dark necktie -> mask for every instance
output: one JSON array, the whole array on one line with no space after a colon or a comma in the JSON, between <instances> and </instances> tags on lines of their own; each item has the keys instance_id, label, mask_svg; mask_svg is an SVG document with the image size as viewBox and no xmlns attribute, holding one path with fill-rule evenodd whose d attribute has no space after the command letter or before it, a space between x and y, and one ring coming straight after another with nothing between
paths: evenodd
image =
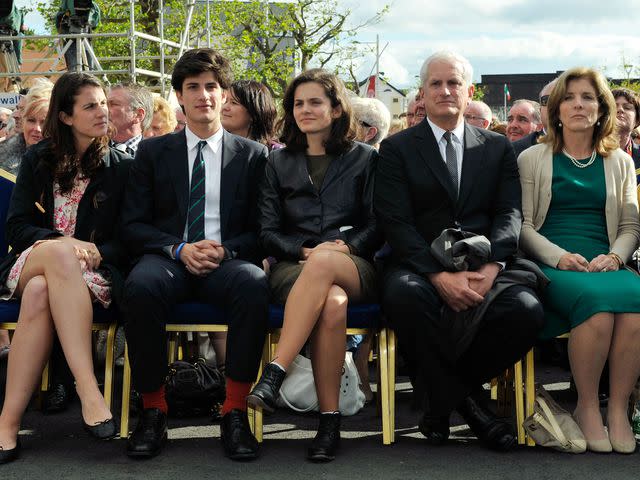
<instances>
[{"instance_id":1,"label":"dark necktie","mask_svg":"<svg viewBox=\"0 0 640 480\"><path fill-rule=\"evenodd\" d=\"M202 150L206 145L207 141L200 141L197 146L198 149L192 171L189 201L188 219L187 240L190 244L198 241L204 239L204 223L205 201L205 171L204 160Z\"/></svg>"},{"instance_id":2,"label":"dark necktie","mask_svg":"<svg viewBox=\"0 0 640 480\"><path fill-rule=\"evenodd\" d=\"M444 137L447 143L446 146L446 163L449 174L453 184L456 197L458 196L458 173L457 158L456 154L455 149L452 142L452 133L448 131L444 133Z\"/></svg>"}]
</instances>

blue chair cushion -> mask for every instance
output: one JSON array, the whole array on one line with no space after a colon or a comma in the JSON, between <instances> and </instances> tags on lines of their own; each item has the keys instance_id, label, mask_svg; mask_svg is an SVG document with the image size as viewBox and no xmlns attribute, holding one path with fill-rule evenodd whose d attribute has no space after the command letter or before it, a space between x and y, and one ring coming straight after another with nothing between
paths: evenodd
<instances>
[{"instance_id":1,"label":"blue chair cushion","mask_svg":"<svg viewBox=\"0 0 640 480\"><path fill-rule=\"evenodd\" d=\"M358 305L349 306L347 312L347 328L377 328L380 323L380 306L377 304L362 304ZM283 323L284 311L284 306L278 305L270 305L269 314L269 328L281 328Z\"/></svg>"},{"instance_id":2,"label":"blue chair cushion","mask_svg":"<svg viewBox=\"0 0 640 480\"><path fill-rule=\"evenodd\" d=\"M6 301L0 301L0 322L5 323L17 322L20 308L20 302L17 300L10 300ZM94 323L103 323L108 324L119 320L120 317L116 308L112 306L106 309L99 305L94 304L93 309L94 313L94 317L93 319Z\"/></svg>"}]
</instances>

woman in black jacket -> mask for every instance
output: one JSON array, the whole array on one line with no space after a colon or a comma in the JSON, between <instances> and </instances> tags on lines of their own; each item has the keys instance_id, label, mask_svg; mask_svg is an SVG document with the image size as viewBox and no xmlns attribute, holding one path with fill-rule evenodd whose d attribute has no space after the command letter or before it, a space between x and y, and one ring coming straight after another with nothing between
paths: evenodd
<instances>
[{"instance_id":1,"label":"woman in black jacket","mask_svg":"<svg viewBox=\"0 0 640 480\"><path fill-rule=\"evenodd\" d=\"M308 459L315 461L333 460L339 441L340 415L338 410L340 379L345 356L346 315L348 302L368 302L375 299L375 274L371 260L379 241L372 206L373 185L376 151L370 147L353 141L350 106L343 83L334 75L322 70L315 69L301 73L288 87L283 101L284 113L282 133L287 146L271 153L261 188L259 205L260 239L267 254L279 260L272 268L270 281L274 302L285 303L284 324L273 362L267 366L260 380L248 398L248 404L272 411L285 372L309 338L311 346L311 358L321 414L319 430L308 451Z\"/></svg>"},{"instance_id":2,"label":"woman in black jacket","mask_svg":"<svg viewBox=\"0 0 640 480\"><path fill-rule=\"evenodd\" d=\"M93 370L91 344L92 302L108 307L122 282L118 268L125 254L116 237L116 224L131 159L108 147L108 111L105 93L99 81L92 74L65 73L55 84L45 124L45 140L28 150L21 163L7 218L7 238L12 250L0 267L0 283L3 287L3 299L21 298L21 308L9 358L4 406L0 418L0 464L16 459L19 451L18 433L22 416L49 355L54 333L58 336L75 381L82 408L83 424L92 436L102 439L113 438L116 434L115 423L100 391Z\"/></svg>"}]
</instances>

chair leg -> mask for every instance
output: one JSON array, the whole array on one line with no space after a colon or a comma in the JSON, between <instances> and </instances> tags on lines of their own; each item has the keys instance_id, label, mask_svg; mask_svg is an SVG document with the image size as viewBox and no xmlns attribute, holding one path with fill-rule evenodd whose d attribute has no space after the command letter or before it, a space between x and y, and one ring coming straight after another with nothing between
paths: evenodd
<instances>
[{"instance_id":1,"label":"chair leg","mask_svg":"<svg viewBox=\"0 0 640 480\"><path fill-rule=\"evenodd\" d=\"M396 339L395 332L391 329L387 328L387 340L388 350L387 354L388 358L389 384L389 410L391 443L395 443L395 396L396 374Z\"/></svg>"},{"instance_id":2,"label":"chair leg","mask_svg":"<svg viewBox=\"0 0 640 480\"><path fill-rule=\"evenodd\" d=\"M259 443L263 442L263 412L261 408L253 409L249 408L248 411L250 423L253 433ZM270 357L270 336L268 333L265 341L261 362L257 378L259 379L262 373L263 369L269 361Z\"/></svg>"},{"instance_id":3,"label":"chair leg","mask_svg":"<svg viewBox=\"0 0 640 480\"><path fill-rule=\"evenodd\" d=\"M532 348L526 355L525 360L526 378L525 383L526 405L526 418L533 414L535 402L535 374L534 353L534 349ZM526 442L527 446L535 446L535 442L527 435Z\"/></svg>"},{"instance_id":4,"label":"chair leg","mask_svg":"<svg viewBox=\"0 0 640 480\"><path fill-rule=\"evenodd\" d=\"M109 325L107 336L106 347L104 390L104 395L105 403L110 410L111 408L113 393L113 385L114 363L115 338L117 327L116 322Z\"/></svg>"},{"instance_id":5,"label":"chair leg","mask_svg":"<svg viewBox=\"0 0 640 480\"><path fill-rule=\"evenodd\" d=\"M524 417L524 397L522 367L522 361L518 361L514 366L514 384L515 396L516 412L517 434L518 444L522 446L525 442L525 433L523 425Z\"/></svg>"},{"instance_id":6,"label":"chair leg","mask_svg":"<svg viewBox=\"0 0 640 480\"><path fill-rule=\"evenodd\" d=\"M41 410L44 406L45 396L48 391L49 387L50 378L49 371L49 362L47 362L43 370L41 380L41 384L39 398L38 396L39 402L39 406Z\"/></svg>"},{"instance_id":7,"label":"chair leg","mask_svg":"<svg viewBox=\"0 0 640 480\"><path fill-rule=\"evenodd\" d=\"M378 334L379 352L379 357L378 361L380 366L380 384L381 388L379 394L381 401L381 409L383 437L383 444L387 445L391 444L391 427L389 413L389 402L390 398L389 389L389 374L387 332L386 328L382 328Z\"/></svg>"},{"instance_id":8,"label":"chair leg","mask_svg":"<svg viewBox=\"0 0 640 480\"><path fill-rule=\"evenodd\" d=\"M125 341L124 363L122 395L121 418L121 423L120 438L127 438L129 433L129 408L131 388L131 370L128 355L128 347Z\"/></svg>"}]
</instances>

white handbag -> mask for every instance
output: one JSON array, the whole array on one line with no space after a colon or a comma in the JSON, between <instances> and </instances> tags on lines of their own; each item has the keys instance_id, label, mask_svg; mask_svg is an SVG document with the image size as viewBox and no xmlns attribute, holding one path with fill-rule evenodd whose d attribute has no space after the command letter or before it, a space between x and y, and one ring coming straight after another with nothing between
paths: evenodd
<instances>
[{"instance_id":1,"label":"white handbag","mask_svg":"<svg viewBox=\"0 0 640 480\"><path fill-rule=\"evenodd\" d=\"M537 445L548 447L567 453L582 453L586 451L586 440L581 430L570 414L558 405L541 385L536 385L536 392L534 413L523 422L524 428Z\"/></svg>"},{"instance_id":2,"label":"white handbag","mask_svg":"<svg viewBox=\"0 0 640 480\"><path fill-rule=\"evenodd\" d=\"M277 402L279 406L285 406L297 412L302 413L313 411L319 411L319 407L311 363L309 359L298 354L287 371L285 379L282 384ZM365 402L365 396L359 387L360 379L351 352L347 352L345 358L341 380L339 400L339 412L344 416L354 415L361 410Z\"/></svg>"}]
</instances>

